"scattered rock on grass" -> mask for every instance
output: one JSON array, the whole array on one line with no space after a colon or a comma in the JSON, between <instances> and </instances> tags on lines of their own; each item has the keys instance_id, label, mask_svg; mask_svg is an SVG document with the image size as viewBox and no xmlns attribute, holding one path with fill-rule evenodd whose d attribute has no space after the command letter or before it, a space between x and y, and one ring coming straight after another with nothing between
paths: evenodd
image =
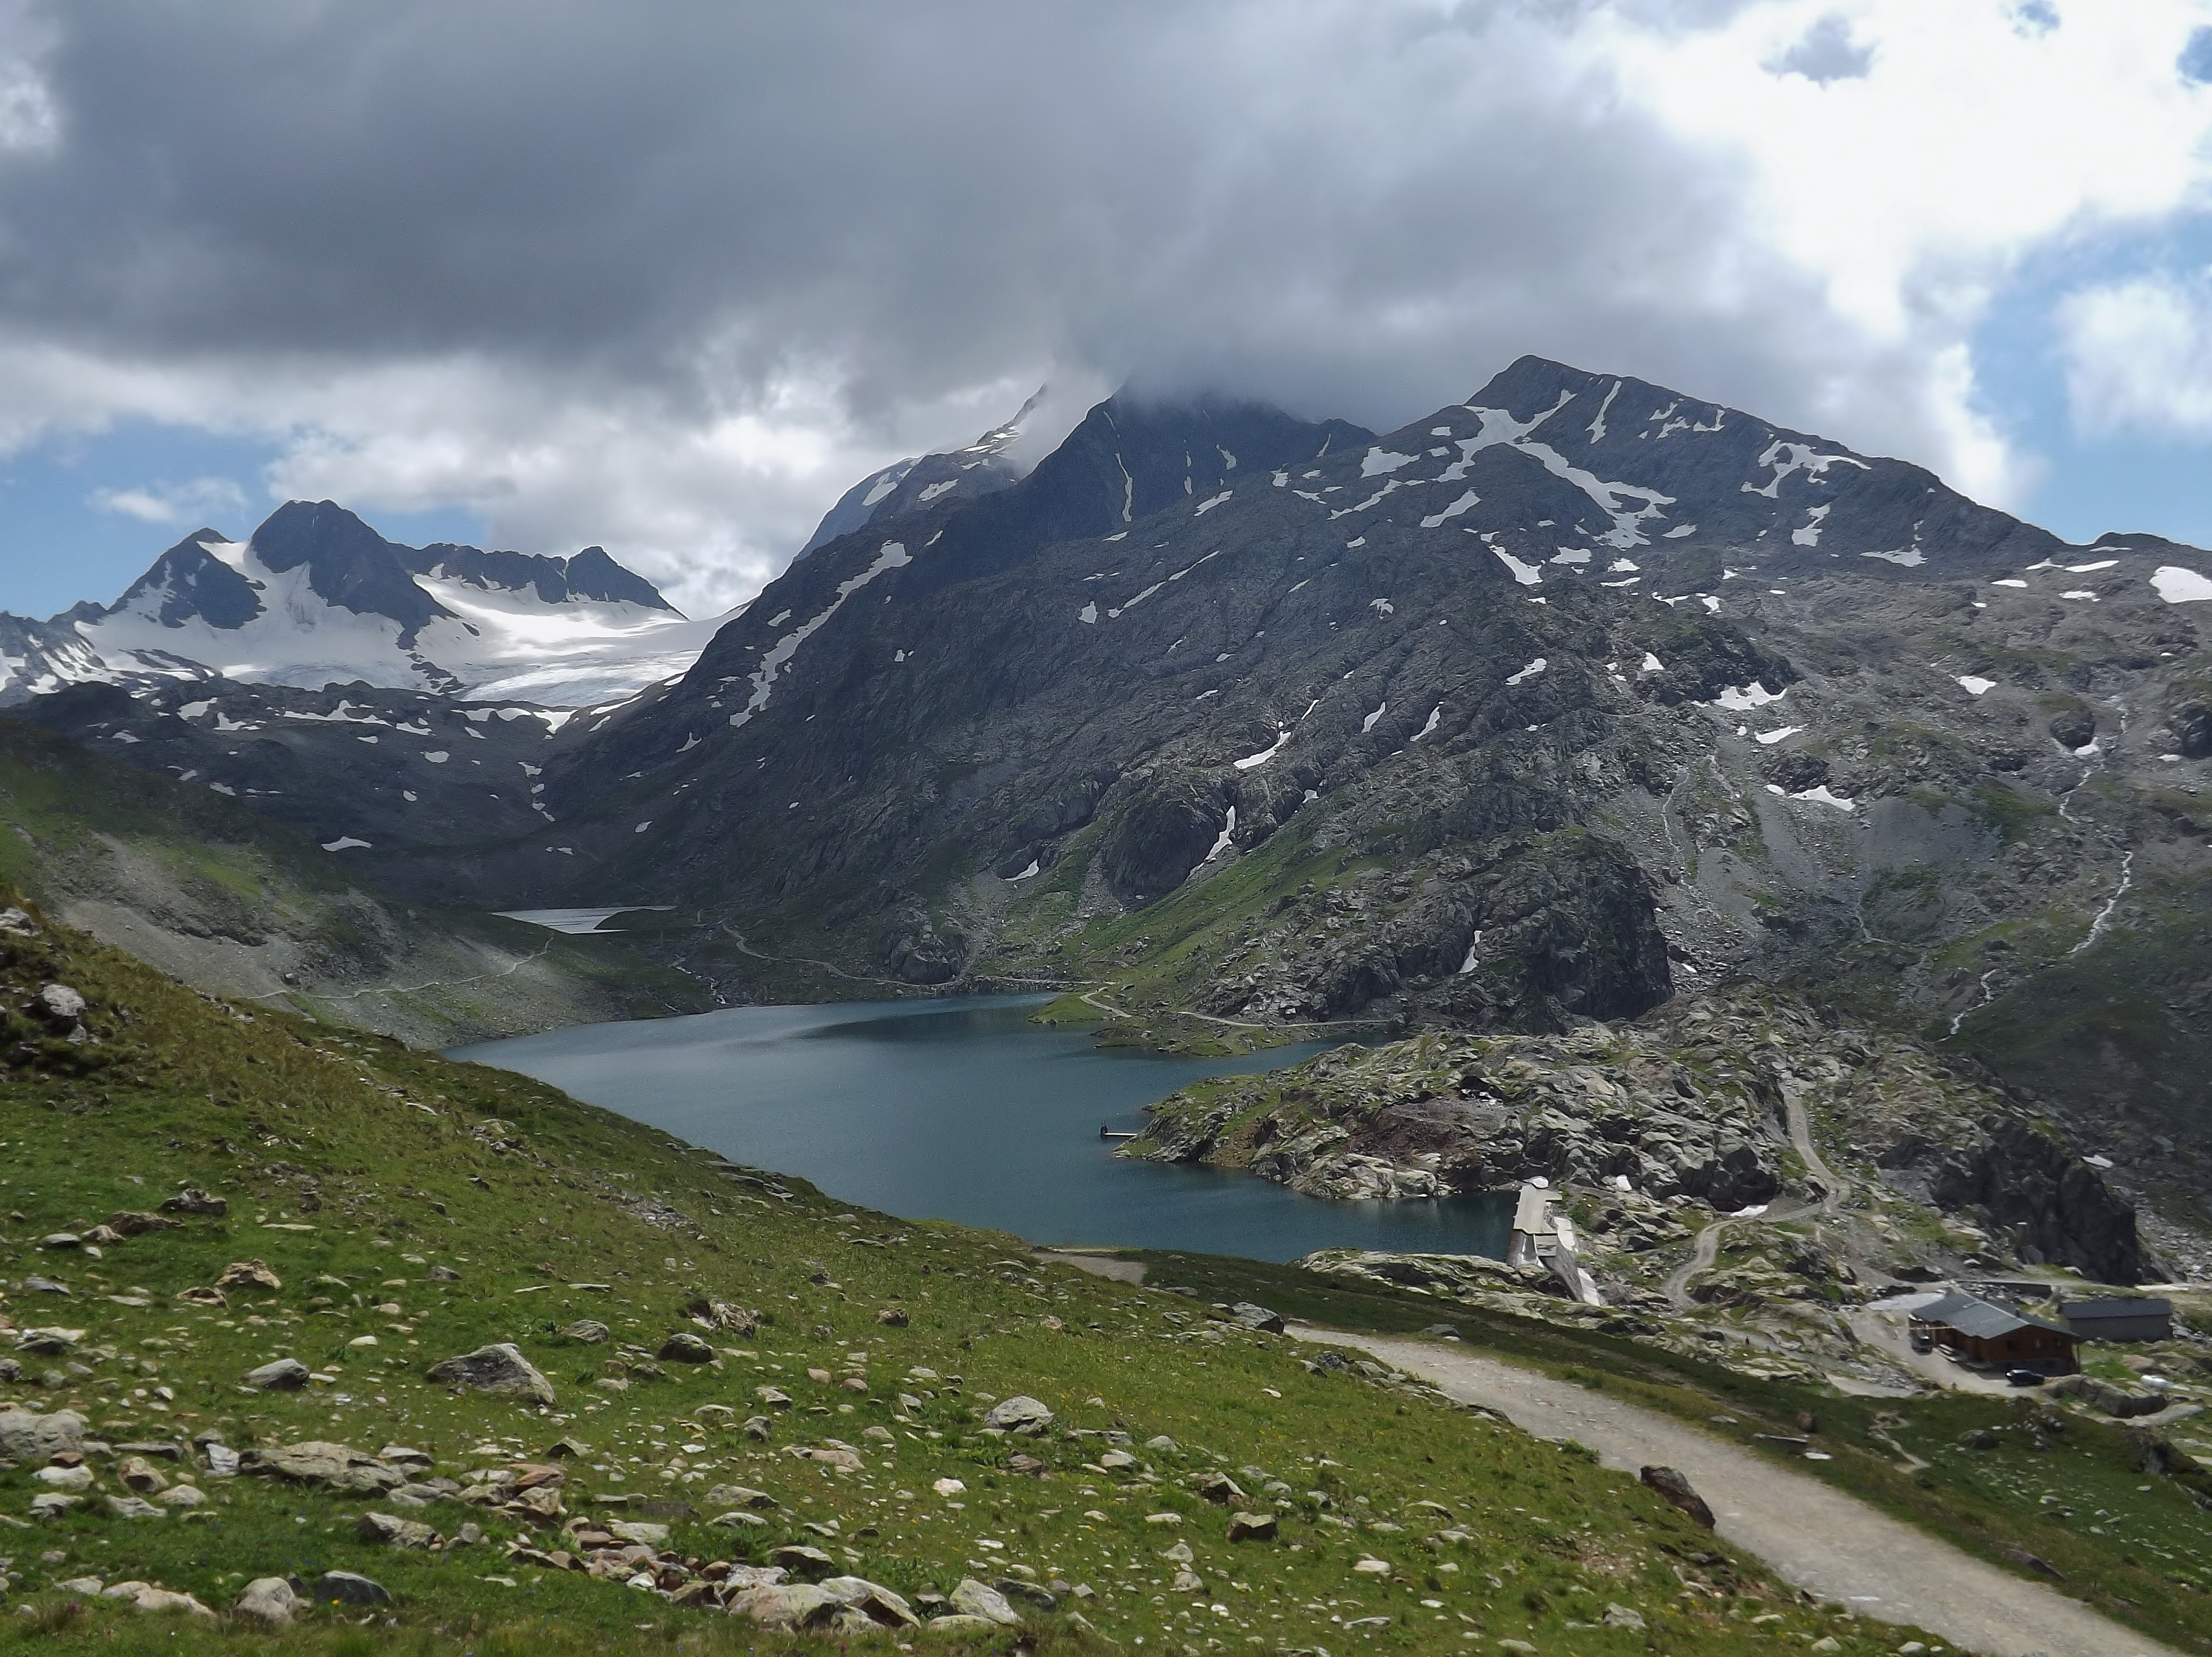
<instances>
[{"instance_id":1,"label":"scattered rock on grass","mask_svg":"<svg viewBox=\"0 0 2212 1657\"><path fill-rule=\"evenodd\" d=\"M1639 1470L1639 1481L1704 1528L1713 1530L1716 1521L1712 1512L1683 1474L1670 1467L1646 1466Z\"/></svg>"},{"instance_id":2,"label":"scattered rock on grass","mask_svg":"<svg viewBox=\"0 0 2212 1657\"><path fill-rule=\"evenodd\" d=\"M432 1526L378 1512L365 1512L356 1522L356 1533L363 1541L374 1545L414 1549L429 1549L439 1539Z\"/></svg>"},{"instance_id":3,"label":"scattered rock on grass","mask_svg":"<svg viewBox=\"0 0 2212 1657\"><path fill-rule=\"evenodd\" d=\"M81 1415L68 1410L41 1413L15 1407L0 1409L0 1457L13 1461L46 1461L57 1454L82 1451L85 1422Z\"/></svg>"},{"instance_id":4,"label":"scattered rock on grass","mask_svg":"<svg viewBox=\"0 0 2212 1657\"><path fill-rule=\"evenodd\" d=\"M295 1358L285 1357L263 1365L249 1372L244 1378L244 1384L256 1389L271 1391L296 1391L307 1387L311 1373L305 1365Z\"/></svg>"},{"instance_id":5,"label":"scattered rock on grass","mask_svg":"<svg viewBox=\"0 0 2212 1657\"><path fill-rule=\"evenodd\" d=\"M233 1607L233 1615L240 1620L265 1630L276 1631L289 1627L295 1611L304 1604L284 1577L259 1577L248 1584Z\"/></svg>"},{"instance_id":6,"label":"scattered rock on grass","mask_svg":"<svg viewBox=\"0 0 2212 1657\"><path fill-rule=\"evenodd\" d=\"M1232 1543L1243 1540L1273 1540L1278 1534L1278 1522L1273 1513L1240 1511L1231 1514L1227 1529L1227 1539Z\"/></svg>"},{"instance_id":7,"label":"scattered rock on grass","mask_svg":"<svg viewBox=\"0 0 2212 1657\"><path fill-rule=\"evenodd\" d=\"M787 1545L769 1551L768 1563L795 1577L820 1579L834 1573L836 1563L821 1550L801 1545Z\"/></svg>"},{"instance_id":8,"label":"scattered rock on grass","mask_svg":"<svg viewBox=\"0 0 2212 1657\"><path fill-rule=\"evenodd\" d=\"M345 1445L312 1440L287 1446L249 1449L240 1456L241 1471L366 1494L380 1494L408 1483L405 1472Z\"/></svg>"},{"instance_id":9,"label":"scattered rock on grass","mask_svg":"<svg viewBox=\"0 0 2212 1657\"><path fill-rule=\"evenodd\" d=\"M315 1586L312 1598L319 1604L376 1605L391 1603L392 1595L382 1585L364 1575L343 1570L329 1570L323 1573Z\"/></svg>"},{"instance_id":10,"label":"scattered rock on grass","mask_svg":"<svg viewBox=\"0 0 2212 1657\"><path fill-rule=\"evenodd\" d=\"M231 1262L217 1278L214 1286L224 1291L247 1287L276 1291L283 1287L281 1278L263 1260L256 1259Z\"/></svg>"},{"instance_id":11,"label":"scattered rock on grass","mask_svg":"<svg viewBox=\"0 0 2212 1657\"><path fill-rule=\"evenodd\" d=\"M1054 1419L1053 1411L1039 1399L1025 1395L1018 1395L1004 1399L992 1407L984 1418L986 1426L1014 1432L1040 1431Z\"/></svg>"},{"instance_id":12,"label":"scattered rock on grass","mask_svg":"<svg viewBox=\"0 0 2212 1657\"><path fill-rule=\"evenodd\" d=\"M143 1613L180 1613L213 1618L213 1611L189 1593L179 1593L142 1581L132 1581L114 1584L103 1590L100 1598L123 1600Z\"/></svg>"},{"instance_id":13,"label":"scattered rock on grass","mask_svg":"<svg viewBox=\"0 0 2212 1657\"><path fill-rule=\"evenodd\" d=\"M764 1509L774 1508L780 1505L776 1498L768 1492L743 1485L724 1484L710 1488L706 1497L706 1505L722 1508L744 1508Z\"/></svg>"},{"instance_id":14,"label":"scattered rock on grass","mask_svg":"<svg viewBox=\"0 0 2212 1657\"><path fill-rule=\"evenodd\" d=\"M999 1626L1017 1626L1022 1619L1002 1593L972 1578L964 1578L947 1598L956 1611Z\"/></svg>"},{"instance_id":15,"label":"scattered rock on grass","mask_svg":"<svg viewBox=\"0 0 2212 1657\"><path fill-rule=\"evenodd\" d=\"M715 1350L710 1343L696 1334L680 1331L670 1334L659 1348L657 1356L664 1361L696 1364L705 1364L713 1362L716 1356Z\"/></svg>"},{"instance_id":16,"label":"scattered rock on grass","mask_svg":"<svg viewBox=\"0 0 2212 1657\"><path fill-rule=\"evenodd\" d=\"M583 1319L574 1321L562 1329L560 1332L563 1338L588 1344L602 1344L610 1339L611 1332L608 1326L595 1320Z\"/></svg>"},{"instance_id":17,"label":"scattered rock on grass","mask_svg":"<svg viewBox=\"0 0 2212 1657\"><path fill-rule=\"evenodd\" d=\"M558 1401L554 1389L544 1375L528 1362L512 1343L495 1343L443 1361L429 1368L427 1376L435 1383L498 1393L527 1395L549 1406Z\"/></svg>"},{"instance_id":18,"label":"scattered rock on grass","mask_svg":"<svg viewBox=\"0 0 2212 1657\"><path fill-rule=\"evenodd\" d=\"M159 1209L166 1213L219 1217L228 1214L227 1199L196 1187L187 1187L160 1203Z\"/></svg>"}]
</instances>

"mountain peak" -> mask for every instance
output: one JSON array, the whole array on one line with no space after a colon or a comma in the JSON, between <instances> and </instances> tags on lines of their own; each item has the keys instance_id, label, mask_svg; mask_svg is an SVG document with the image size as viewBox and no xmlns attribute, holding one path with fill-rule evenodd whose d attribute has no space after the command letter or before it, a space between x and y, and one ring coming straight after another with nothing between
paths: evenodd
<instances>
[{"instance_id":1,"label":"mountain peak","mask_svg":"<svg viewBox=\"0 0 2212 1657\"><path fill-rule=\"evenodd\" d=\"M453 614L417 586L397 548L353 513L329 501L311 503L295 501L281 505L254 532L250 543L256 556L269 569L280 573L306 565L312 590L328 603L362 615L381 614L400 623L405 639L434 618Z\"/></svg>"}]
</instances>

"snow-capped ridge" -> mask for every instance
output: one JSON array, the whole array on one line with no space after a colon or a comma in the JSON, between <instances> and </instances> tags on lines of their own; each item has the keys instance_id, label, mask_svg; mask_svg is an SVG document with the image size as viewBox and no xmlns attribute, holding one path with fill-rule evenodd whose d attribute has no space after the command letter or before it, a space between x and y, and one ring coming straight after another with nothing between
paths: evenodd
<instances>
[{"instance_id":1,"label":"snow-capped ridge","mask_svg":"<svg viewBox=\"0 0 2212 1657\"><path fill-rule=\"evenodd\" d=\"M356 515L331 501L283 505L244 542L204 526L170 548L111 606L83 604L46 623L0 619L0 700L17 700L77 683L219 678L312 688L351 683L574 706L615 701L684 671L726 618L690 622L650 585L595 545L566 559L441 543L418 549L388 542Z\"/></svg>"}]
</instances>

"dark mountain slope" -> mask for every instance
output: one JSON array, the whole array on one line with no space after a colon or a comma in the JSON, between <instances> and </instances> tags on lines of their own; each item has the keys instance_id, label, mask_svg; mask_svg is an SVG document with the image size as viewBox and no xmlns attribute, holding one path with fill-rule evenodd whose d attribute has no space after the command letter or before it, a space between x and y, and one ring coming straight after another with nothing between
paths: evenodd
<instances>
[{"instance_id":1,"label":"dark mountain slope","mask_svg":"<svg viewBox=\"0 0 2212 1657\"><path fill-rule=\"evenodd\" d=\"M1109 981L1101 998L1146 1016L1180 1006L1259 1027L1346 1017L1533 1029L1650 1007L1682 983L1748 971L1973 1047L2005 1074L2088 1109L2096 1091L2045 1044L1979 1044L1980 1026L2128 946L2174 961L2212 873L2197 795L2211 696L2195 611L2160 570L2201 571L2202 554L2129 543L2079 549L1945 489L1929 475L1644 385L1524 360L1462 406L1295 461L1201 473L1195 444L1140 444L1109 404L1024 483L963 509L848 538L810 557L721 635L692 674L555 760L547 796L577 854L563 892L643 892L730 918L763 953L835 959L851 979L766 974L775 993L838 993L843 982ZM2212 1025L2188 992L2146 1000L2160 975L2134 968L2079 1011L2124 1053L2148 1041L2118 1109L2142 1139L2201 1142L2202 1065ZM1151 454L1121 524L1114 486L1131 451ZM2135 881L2107 914L2130 851Z\"/></svg>"}]
</instances>

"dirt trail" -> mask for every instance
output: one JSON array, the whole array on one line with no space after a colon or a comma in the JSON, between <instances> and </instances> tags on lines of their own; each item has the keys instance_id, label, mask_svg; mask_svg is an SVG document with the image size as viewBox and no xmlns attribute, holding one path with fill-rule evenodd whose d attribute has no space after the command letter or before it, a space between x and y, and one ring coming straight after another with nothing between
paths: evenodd
<instances>
[{"instance_id":1,"label":"dirt trail","mask_svg":"<svg viewBox=\"0 0 2212 1657\"><path fill-rule=\"evenodd\" d=\"M1820 1156L1812 1140L1809 1118L1800 1093L1790 1090L1784 1093L1790 1140L1826 1193L1819 1201L1770 1208L1759 1216L1745 1217L1775 1222L1802 1218L1810 1214L1833 1211L1851 1189L1850 1182L1834 1174ZM1691 1280L1713 1267L1722 1237L1730 1225L1745 1222L1724 1216L1706 1225L1698 1235L1692 1255L1667 1278L1662 1290L1674 1307L1687 1310L1694 1302L1687 1290Z\"/></svg>"},{"instance_id":2,"label":"dirt trail","mask_svg":"<svg viewBox=\"0 0 2212 1657\"><path fill-rule=\"evenodd\" d=\"M1668 1418L1583 1388L1449 1345L1293 1326L1298 1338L1360 1349L1460 1399L1490 1408L1538 1437L1576 1440L1597 1454L1606 1466L1633 1473L1644 1465L1667 1465L1681 1472L1715 1510L1720 1536L1764 1561L1784 1581L1868 1618L1923 1628L1954 1648L1997 1657L2179 1657L2173 1648L2124 1630L2053 1589L1998 1570L1829 1486Z\"/></svg>"}]
</instances>

